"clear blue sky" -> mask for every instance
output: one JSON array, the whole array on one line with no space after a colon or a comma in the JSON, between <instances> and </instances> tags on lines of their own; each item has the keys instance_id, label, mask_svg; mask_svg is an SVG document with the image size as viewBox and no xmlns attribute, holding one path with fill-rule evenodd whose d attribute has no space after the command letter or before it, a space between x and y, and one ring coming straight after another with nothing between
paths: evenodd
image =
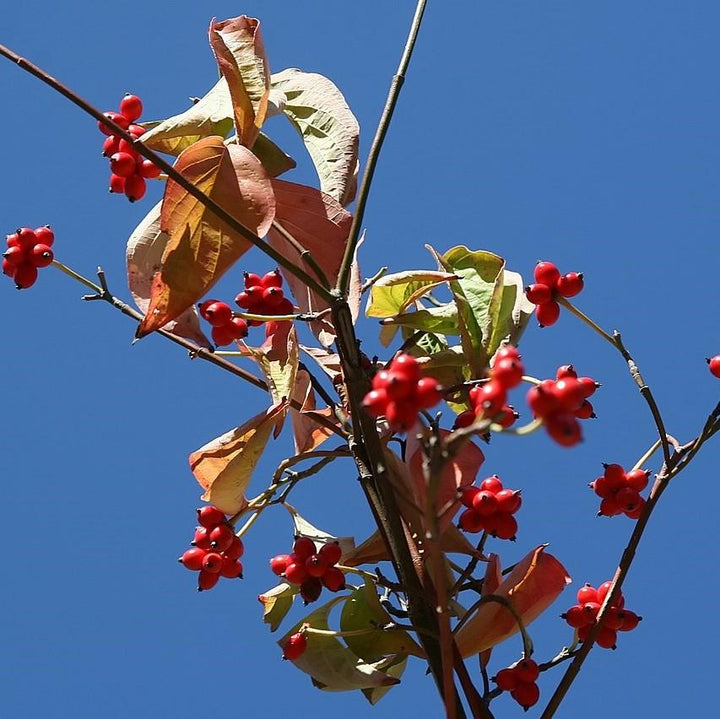
<instances>
[{"instance_id":1,"label":"clear blue sky","mask_svg":"<svg viewBox=\"0 0 720 719\"><path fill-rule=\"evenodd\" d=\"M385 263L392 269L433 267L424 242L442 249L461 243L503 254L510 268L529 276L536 258L586 273L587 287L577 304L607 329L621 329L678 440L690 440L720 396L720 384L708 375L703 358L720 352L717 290L720 214L720 112L716 69L720 61L718 2L621 1L431 1L417 52L381 162L366 219L367 239L361 259L366 276ZM279 661L279 651L261 619L256 594L274 584L265 560L289 546L291 528L280 512L248 537L246 578L198 595L192 575L174 563L191 536L199 490L187 466L187 454L264 407L264 396L153 336L131 348L134 325L105 305L80 303L81 288L53 270L45 270L33 290L17 294L8 280L0 282L3 323L3 520L6 548L0 676L0 714L15 717L194 718L219 712L247 716L440 716L440 706L419 661L374 711L361 696L326 694L313 689L305 676ZM144 97L147 118L174 115L218 77L205 35L210 18L248 14L261 18L272 70L296 67L328 75L342 88L363 129L364 158L412 14L413 2L191 3L183 1L140 4L32 1L5 4L0 21L0 41L35 60L103 109L112 109L127 89ZM635 632L621 635L617 652L595 650L558 717L618 716L709 716L717 702L716 524L718 445L710 445L662 500L626 585L627 605L646 618ZM557 615L571 604L577 585L609 579L632 526L626 518L594 519L597 503L585 486L608 460L632 465L654 439L650 416L618 356L568 315L550 330L529 329L522 344L527 369L542 377L567 361L603 382L585 444L571 452L550 445L544 436L493 440L484 467L524 490L518 544L503 551L508 563L545 540L568 568L575 584L533 628L538 658L550 658L570 637ZM0 65L3 92L0 232L51 222L57 233L57 257L88 275L102 264L116 293L126 298L123 249L129 232L162 192L159 184L136 206L106 192L107 172L96 123L5 60ZM336 534L366 535L369 525L351 466L339 464L294 498L309 520ZM277 118L266 127L301 163L291 180L310 183L315 178L298 140ZM519 642L497 651L495 669L518 656ZM281 440L263 467L264 476L291 448ZM522 714L506 697L493 704L499 717ZM251 253L241 269L270 268L265 259ZM377 348L375 325L362 323L367 348ZM561 674L556 670L540 682L545 699ZM232 297L238 278L222 285Z\"/></svg>"}]
</instances>

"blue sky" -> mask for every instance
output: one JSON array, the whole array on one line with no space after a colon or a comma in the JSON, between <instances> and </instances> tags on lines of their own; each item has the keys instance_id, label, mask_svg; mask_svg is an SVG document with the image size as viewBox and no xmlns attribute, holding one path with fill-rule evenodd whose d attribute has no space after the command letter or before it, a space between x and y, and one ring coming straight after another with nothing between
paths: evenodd
<instances>
[{"instance_id":1,"label":"blue sky","mask_svg":"<svg viewBox=\"0 0 720 719\"><path fill-rule=\"evenodd\" d=\"M718 227L720 223L720 110L716 78L720 9L715 2L494 2L431 2L366 215L367 240L361 258L365 276L378 269L433 268L425 242L443 250L456 244L495 251L527 278L540 257L586 274L586 289L576 303L607 330L619 328L657 397L671 433L684 442L694 437L720 393L702 358L720 352L717 311ZM247 542L246 580L197 595L193 576L174 562L190 539L199 492L187 465L187 454L264 407L265 396L153 336L132 347L133 324L105 305L80 303L81 288L53 270L45 270L33 290L18 294L7 281L0 283L3 310L4 492L7 547L3 637L0 653L0 711L8 716L150 717L162 712L183 719L220 711L255 716L440 716L440 706L419 662L374 711L361 696L320 693L280 657L273 637L261 623L256 595L274 583L266 559L288 548L292 528L280 512L254 529ZM131 12L116 4L38 1L3 8L0 41L43 66L103 109L113 108L127 89L144 97L147 118L173 115L216 82L217 71L205 37L210 17L259 16L273 71L296 67L329 75L343 91L361 123L364 158L413 11L412 2L327 3L152 3ZM617 652L595 651L557 717L601 717L613 701L615 716L706 716L715 704L718 630L711 603L718 592L713 508L720 496L715 480L720 448L711 444L664 495L624 589L628 605L646 618L635 632L621 636ZM595 519L596 501L586 487L607 460L632 465L654 440L650 416L619 357L568 314L552 329L529 328L521 345L529 373L546 377L567 361L603 383L583 446L569 451L550 445L545 436L494 439L483 469L524 490L518 543L501 549L507 564L546 540L574 577L574 585L532 629L539 658L550 658L570 637L557 615L572 604L576 586L608 580L633 526L626 518ZM136 206L106 192L107 171L95 122L6 61L0 64L3 91L0 232L51 222L59 259L89 276L102 264L116 293L125 298L124 247L130 231L162 193L158 182ZM367 535L369 523L351 464L338 464L296 494L294 502L309 520L336 534ZM312 168L292 130L275 117L266 128L300 163L291 180L314 183ZM291 448L281 439L259 471L266 474ZM364 320L359 329L368 349L379 350L375 324ZM519 641L496 651L496 669L519 655ZM251 252L240 269L270 269L268 261ZM522 713L504 696L495 705L499 717ZM540 680L544 699L559 678L557 670ZM239 279L228 278L221 286L232 297Z\"/></svg>"}]
</instances>

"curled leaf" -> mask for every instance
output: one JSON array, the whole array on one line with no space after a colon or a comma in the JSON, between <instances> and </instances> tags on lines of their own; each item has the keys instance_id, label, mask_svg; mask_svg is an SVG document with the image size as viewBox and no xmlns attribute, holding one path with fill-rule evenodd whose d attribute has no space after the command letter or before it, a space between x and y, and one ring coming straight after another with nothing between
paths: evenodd
<instances>
[{"instance_id":1,"label":"curled leaf","mask_svg":"<svg viewBox=\"0 0 720 719\"><path fill-rule=\"evenodd\" d=\"M264 623L269 624L271 632L276 631L280 624L291 608L295 597L300 592L300 586L284 582L258 596L258 600L263 604L263 619Z\"/></svg>"}]
</instances>

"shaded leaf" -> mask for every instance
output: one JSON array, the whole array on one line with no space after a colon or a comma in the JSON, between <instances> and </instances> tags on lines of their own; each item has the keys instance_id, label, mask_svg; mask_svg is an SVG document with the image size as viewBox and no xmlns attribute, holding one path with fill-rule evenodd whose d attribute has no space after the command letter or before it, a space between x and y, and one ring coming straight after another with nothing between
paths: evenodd
<instances>
[{"instance_id":1,"label":"shaded leaf","mask_svg":"<svg viewBox=\"0 0 720 719\"><path fill-rule=\"evenodd\" d=\"M400 680L405 670L408 660L407 656L394 657L389 664L378 665L378 668L393 677ZM387 687L379 687L371 689L363 689L362 692L371 705L374 705L382 699L393 687L389 686Z\"/></svg>"},{"instance_id":2,"label":"shaded leaf","mask_svg":"<svg viewBox=\"0 0 720 719\"><path fill-rule=\"evenodd\" d=\"M290 413L293 429L295 449L296 454L312 451L333 435L332 431L326 427L317 423L307 412L319 413L328 418L336 421L332 408L316 409L315 395L307 371L300 370L297 375L292 399L300 403L302 407L301 411L291 408Z\"/></svg>"},{"instance_id":3,"label":"shaded leaf","mask_svg":"<svg viewBox=\"0 0 720 719\"><path fill-rule=\"evenodd\" d=\"M371 664L364 662L358 657L336 637L312 634L307 634L307 648L301 656L292 662L295 666L311 676L315 685L327 691L347 691L394 685L398 683L398 679L377 669ZM305 623L316 629L329 629L328 616L331 609L340 602L345 601L347 596L336 597L301 620L277 642L281 648L290 636L298 631Z\"/></svg>"},{"instance_id":4,"label":"shaded leaf","mask_svg":"<svg viewBox=\"0 0 720 719\"><path fill-rule=\"evenodd\" d=\"M436 334L449 335L461 334L458 309L454 304L448 304L443 306L403 313L381 320L381 324L387 326L401 326Z\"/></svg>"},{"instance_id":5,"label":"shaded leaf","mask_svg":"<svg viewBox=\"0 0 720 719\"><path fill-rule=\"evenodd\" d=\"M249 484L253 472L278 420L282 418L286 410L286 404L279 404L252 418L239 427L210 442L191 454L189 458L191 470L204 490L203 500L213 504L229 515L235 514L246 506L245 491Z\"/></svg>"},{"instance_id":6,"label":"shaded leaf","mask_svg":"<svg viewBox=\"0 0 720 719\"><path fill-rule=\"evenodd\" d=\"M276 201L276 221L290 233L301 246L312 254L316 262L321 266L331 285L335 285L343 258L352 217L336 200L314 188L275 179L271 181ZM319 297L294 275L280 268L302 312L318 312L328 308L328 303ZM313 269L306 265L299 252L272 226L267 234L271 245L285 256L304 268L310 275L321 281ZM328 318L309 323L310 328L326 348L335 340L334 328Z\"/></svg>"},{"instance_id":7,"label":"shaded leaf","mask_svg":"<svg viewBox=\"0 0 720 719\"><path fill-rule=\"evenodd\" d=\"M268 137L264 133L260 132L252 148L252 152L262 163L267 173L271 177L276 177L286 172L295 168L297 164L293 158L288 155Z\"/></svg>"},{"instance_id":8,"label":"shaded leaf","mask_svg":"<svg viewBox=\"0 0 720 719\"><path fill-rule=\"evenodd\" d=\"M264 623L269 624L271 632L275 632L293 605L294 599L300 590L300 586L284 582L258 596L258 600L263 604L263 619Z\"/></svg>"},{"instance_id":9,"label":"shaded leaf","mask_svg":"<svg viewBox=\"0 0 720 719\"><path fill-rule=\"evenodd\" d=\"M270 74L258 20L243 15L220 22L212 21L209 30L210 43L220 69L227 83L232 101L236 130L240 143L251 149L266 118L270 83Z\"/></svg>"},{"instance_id":10,"label":"shaded leaf","mask_svg":"<svg viewBox=\"0 0 720 719\"><path fill-rule=\"evenodd\" d=\"M153 276L161 268L161 261L169 236L160 230L160 217L161 203L157 203L137 226L128 239L126 253L128 283L134 302L143 313L147 312L150 301ZM202 347L213 348L212 344L201 330L197 309L193 306L180 314L175 320L166 324L163 328L173 333L191 340Z\"/></svg>"},{"instance_id":11,"label":"shaded leaf","mask_svg":"<svg viewBox=\"0 0 720 719\"><path fill-rule=\"evenodd\" d=\"M527 626L553 603L565 587L571 580L562 564L553 556L545 552L544 544L530 552L504 579L493 593L508 599ZM517 633L519 629L513 614L504 606L496 602L489 602L480 606L476 613L462 626L455 636L458 649L463 657L472 656L493 647Z\"/></svg>"},{"instance_id":12,"label":"shaded leaf","mask_svg":"<svg viewBox=\"0 0 720 719\"><path fill-rule=\"evenodd\" d=\"M317 170L321 185L321 190L335 199L344 207L353 200L356 191L358 167L359 125L338 88L327 77L314 73L307 73L293 67L273 75L271 79L273 91L283 93L284 97L280 104L283 112L300 134Z\"/></svg>"},{"instance_id":13,"label":"shaded leaf","mask_svg":"<svg viewBox=\"0 0 720 719\"><path fill-rule=\"evenodd\" d=\"M523 280L521 274L504 270L502 277L502 284L496 288L496 293L500 293L501 299L494 323L490 341L486 346L486 351L491 357L505 340L516 345L536 307L525 296Z\"/></svg>"},{"instance_id":14,"label":"shaded leaf","mask_svg":"<svg viewBox=\"0 0 720 719\"><path fill-rule=\"evenodd\" d=\"M334 384L335 379L342 375L341 365L338 353L333 353L325 349L300 345L300 349L312 358L331 380Z\"/></svg>"},{"instance_id":15,"label":"shaded leaf","mask_svg":"<svg viewBox=\"0 0 720 719\"><path fill-rule=\"evenodd\" d=\"M367 662L375 662L388 655L409 654L422 657L425 653L405 630L384 630L380 628L394 621L380 603L374 583L366 579L363 585L354 590L343 606L340 621L340 629L344 632L363 630L372 630L365 634L344 637L344 641L355 654Z\"/></svg>"},{"instance_id":16,"label":"shaded leaf","mask_svg":"<svg viewBox=\"0 0 720 719\"><path fill-rule=\"evenodd\" d=\"M162 206L161 228L170 235L162 259L162 269L154 276L148 312L138 331L138 336L143 336L176 318L201 298L251 246L249 242L219 219L195 198L173 181L168 179ZM232 214L247 228L260 235L265 234L275 214L275 204L270 180L261 164L248 149L238 145L225 146L221 137L209 137L198 142L182 153L174 167L207 195Z\"/></svg>"}]
</instances>

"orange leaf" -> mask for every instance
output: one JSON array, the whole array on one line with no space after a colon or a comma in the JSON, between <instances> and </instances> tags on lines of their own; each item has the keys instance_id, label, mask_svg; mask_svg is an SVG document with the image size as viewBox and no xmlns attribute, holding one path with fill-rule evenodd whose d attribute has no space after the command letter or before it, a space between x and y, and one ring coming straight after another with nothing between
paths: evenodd
<instances>
[{"instance_id":1,"label":"orange leaf","mask_svg":"<svg viewBox=\"0 0 720 719\"><path fill-rule=\"evenodd\" d=\"M293 398L303 406L301 411L291 408L290 413L293 429L296 455L315 449L326 440L333 435L332 431L317 422L305 412L311 411L317 414L321 414L331 420L336 421L332 408L316 409L315 394L311 386L308 372L304 370L299 370L296 377Z\"/></svg>"},{"instance_id":2,"label":"orange leaf","mask_svg":"<svg viewBox=\"0 0 720 719\"><path fill-rule=\"evenodd\" d=\"M526 627L551 605L571 580L562 564L552 555L545 553L545 544L532 551L516 565L492 594L508 598ZM454 637L462 657L467 657L483 652L509 638L519 631L518 623L511 612L498 602L489 602L480 606L477 612L460 629Z\"/></svg>"},{"instance_id":3,"label":"orange leaf","mask_svg":"<svg viewBox=\"0 0 720 719\"><path fill-rule=\"evenodd\" d=\"M154 275L148 311L136 334L141 337L173 320L198 301L251 246L249 242L226 224L174 181L168 180L162 205L161 228L170 235L162 257L161 270ZM175 168L207 195L232 214L247 228L260 235L266 234L275 214L275 203L269 178L262 165L247 148L234 144L225 146L222 138L213 136L196 142L179 156Z\"/></svg>"},{"instance_id":4,"label":"orange leaf","mask_svg":"<svg viewBox=\"0 0 720 719\"><path fill-rule=\"evenodd\" d=\"M314 188L280 180L272 179L276 203L276 221L295 238L300 245L311 253L324 272L333 287L336 282L344 253L352 217L336 200ZM301 281L281 268L284 276L302 312L318 312L327 308L329 303L320 298ZM313 269L305 264L299 253L274 227L268 233L269 242L273 247L319 280ZM324 346L328 347L334 340L335 334L330 321L323 320L310 323L310 328Z\"/></svg>"},{"instance_id":5,"label":"orange leaf","mask_svg":"<svg viewBox=\"0 0 720 719\"><path fill-rule=\"evenodd\" d=\"M281 403L252 418L241 426L217 438L190 455L190 466L197 480L205 491L202 499L215 505L227 514L234 514L246 506L245 491L250 481L252 473L277 422L283 418L287 407L286 403Z\"/></svg>"},{"instance_id":6,"label":"orange leaf","mask_svg":"<svg viewBox=\"0 0 720 719\"><path fill-rule=\"evenodd\" d=\"M233 105L235 124L239 142L246 147L252 147L266 118L270 84L270 72L260 30L260 24L258 20L244 15L221 22L212 21L209 30L210 43L220 69L228 84Z\"/></svg>"}]
</instances>

